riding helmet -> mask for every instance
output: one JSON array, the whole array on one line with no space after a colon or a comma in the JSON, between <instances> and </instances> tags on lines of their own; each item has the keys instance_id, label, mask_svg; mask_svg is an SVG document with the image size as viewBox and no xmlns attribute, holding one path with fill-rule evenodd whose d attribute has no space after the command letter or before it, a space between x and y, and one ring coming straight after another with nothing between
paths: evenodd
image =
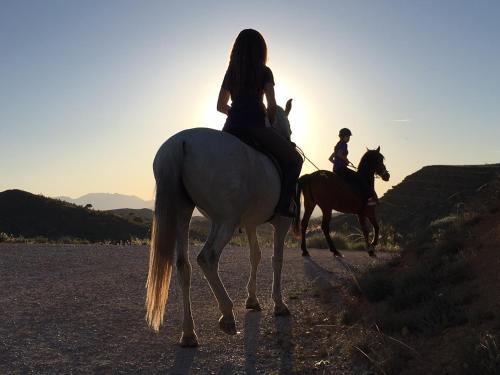
<instances>
[{"instance_id":1,"label":"riding helmet","mask_svg":"<svg viewBox=\"0 0 500 375\"><path fill-rule=\"evenodd\" d=\"M352 135L351 131L347 128L342 128L339 132L339 137L349 136L353 136Z\"/></svg>"}]
</instances>

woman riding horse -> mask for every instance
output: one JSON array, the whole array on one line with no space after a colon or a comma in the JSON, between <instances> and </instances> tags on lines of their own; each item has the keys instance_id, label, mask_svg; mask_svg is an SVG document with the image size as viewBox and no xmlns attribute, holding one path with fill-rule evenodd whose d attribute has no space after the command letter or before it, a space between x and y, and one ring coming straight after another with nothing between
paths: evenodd
<instances>
[{"instance_id":1,"label":"woman riding horse","mask_svg":"<svg viewBox=\"0 0 500 375\"><path fill-rule=\"evenodd\" d=\"M288 195L281 195L288 199L300 169L301 160L297 159L290 140L291 129L288 118L291 108L291 99L287 103L285 109L275 105L273 88L268 79L257 91L236 89L242 81L247 89L252 73L264 74L265 52L259 66L250 64L256 71L228 68L229 92L222 88L218 107L229 113L228 128L234 128L236 133L252 135L280 161L286 178L284 186L280 179L280 174L270 158L250 147L229 133L206 128L186 129L172 136L160 147L153 161L153 168L156 184L155 210L153 218L146 300L146 319L153 329L158 330L162 324L169 295L169 289L173 268L175 264L182 292L183 312L182 334L180 340L181 346L197 346L198 342L194 323L190 296L191 284L191 266L189 256L189 224L194 208L198 208L211 222L210 233L196 259L216 299L220 312L219 326L226 334L237 334L232 302L219 275L219 261L223 250L237 228L244 228L250 245L250 273L247 285L248 296L245 302L246 309L261 310L257 294L256 274L261 257L256 231L258 225L269 222L274 226L274 246L272 260L273 277L272 294L275 315L289 315L289 310L283 299L281 279L284 244L291 222L288 204L283 197L280 205L280 191L285 191ZM273 129L264 127L265 110L262 105L262 89L266 92L269 107L268 114L274 122ZM228 95L233 95L233 109L227 105ZM246 123L246 114L259 121ZM277 206L284 215L273 215ZM255 31L245 31L242 37L249 33L255 37ZM234 56L250 56L234 52ZM254 42L247 45L256 47Z\"/></svg>"},{"instance_id":2,"label":"woman riding horse","mask_svg":"<svg viewBox=\"0 0 500 375\"><path fill-rule=\"evenodd\" d=\"M255 142L265 151L271 154L278 162L283 174L280 198L275 213L292 218L295 212L294 198L297 180L301 170L303 160L296 150L294 144L279 134L271 127L266 127L266 112L271 124L275 121L276 106L273 74L270 68L266 66L267 54L267 47L264 39L260 33L252 29L245 29L239 33L232 49L229 66L225 74L220 91L217 106L217 110L228 116L223 130L236 136L245 142ZM263 100L263 94L265 94L268 106L266 111ZM232 99L232 106L227 105L230 98Z\"/></svg>"}]
</instances>

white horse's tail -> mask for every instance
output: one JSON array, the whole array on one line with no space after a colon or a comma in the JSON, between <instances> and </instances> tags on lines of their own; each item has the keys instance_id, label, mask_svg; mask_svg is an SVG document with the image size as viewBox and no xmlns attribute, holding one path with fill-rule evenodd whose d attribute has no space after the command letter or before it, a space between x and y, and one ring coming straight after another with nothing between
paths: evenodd
<instances>
[{"instance_id":1,"label":"white horse's tail","mask_svg":"<svg viewBox=\"0 0 500 375\"><path fill-rule=\"evenodd\" d=\"M150 246L149 268L147 281L146 306L147 310L146 317L149 326L157 332L162 324L167 302L172 272L176 239L177 209L180 194L185 194L182 181L182 169L184 149L184 140L172 139L162 147L157 155L153 166L156 183L156 195Z\"/></svg>"}]
</instances>

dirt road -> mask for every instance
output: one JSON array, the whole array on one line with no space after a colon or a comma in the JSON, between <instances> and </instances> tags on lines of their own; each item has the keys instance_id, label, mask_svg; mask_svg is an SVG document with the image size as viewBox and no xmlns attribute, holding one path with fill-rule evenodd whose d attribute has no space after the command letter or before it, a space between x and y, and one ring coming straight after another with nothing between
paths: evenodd
<instances>
[{"instance_id":1,"label":"dirt road","mask_svg":"<svg viewBox=\"0 0 500 375\"><path fill-rule=\"evenodd\" d=\"M228 336L218 330L219 312L214 298L195 261L193 261L192 297L193 311L200 347L193 349L181 349L177 344L181 331L182 305L176 276L173 280L164 326L158 334L148 329L144 319L144 293L148 256L146 247L95 245L44 245L0 244L0 373L78 373L263 374L319 373L352 374L348 358L336 349L335 343L347 334L345 329L331 318L342 309L343 299L342 284L349 276L342 264L332 259L329 251L311 250L311 259L302 258L296 249L286 249L283 277L284 295L292 313L289 318L276 318L272 315L271 284L272 276L271 249L264 249L257 282L262 312L247 312L244 307L249 270L248 249L230 246L224 250L220 267L221 277L234 303L238 335ZM354 267L363 267L372 261L365 253L345 252L347 263ZM193 247L190 258L194 260L199 248Z\"/></svg>"}]
</instances>

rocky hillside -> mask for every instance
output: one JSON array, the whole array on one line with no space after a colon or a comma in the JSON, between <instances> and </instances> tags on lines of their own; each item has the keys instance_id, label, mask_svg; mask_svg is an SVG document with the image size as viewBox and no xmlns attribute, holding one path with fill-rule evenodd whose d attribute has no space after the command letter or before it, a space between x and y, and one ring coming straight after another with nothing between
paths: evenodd
<instances>
[{"instance_id":1,"label":"rocky hillside","mask_svg":"<svg viewBox=\"0 0 500 375\"><path fill-rule=\"evenodd\" d=\"M134 223L112 214L88 209L69 203L19 190L8 190L0 193L0 231L12 236L29 238L38 237L44 237L50 240L58 240L62 238L81 239L91 241L127 241L133 238L148 238L149 227L141 223Z\"/></svg>"},{"instance_id":2,"label":"rocky hillside","mask_svg":"<svg viewBox=\"0 0 500 375\"><path fill-rule=\"evenodd\" d=\"M434 213L443 214L451 207L460 214L449 216L438 226L425 227L427 236L420 236L403 248L401 255L386 263L379 263L365 272L358 274L350 289L354 297L344 319L347 324L360 329L361 335L356 344L357 358L365 363L368 371L378 373L411 375L428 374L500 374L500 318L497 312L500 308L500 280L498 251L500 244L500 178L495 176L497 166L480 167L439 167L424 168L418 179L405 181L409 184L417 182L431 191L437 186L442 186L443 194L433 207L427 199L420 199L422 208L411 207L413 215L427 215L428 221ZM421 218L414 218L401 223L418 223ZM459 193L451 192L454 186ZM435 174L437 169L442 174ZM448 183L454 181L453 187ZM442 191L432 192L436 195Z\"/></svg>"},{"instance_id":3,"label":"rocky hillside","mask_svg":"<svg viewBox=\"0 0 500 375\"><path fill-rule=\"evenodd\" d=\"M122 209L118 209L108 210L106 212L116 215L134 223L144 224L150 226L152 222L153 216L153 210L145 208L141 209L120 208Z\"/></svg>"},{"instance_id":4,"label":"rocky hillside","mask_svg":"<svg viewBox=\"0 0 500 375\"><path fill-rule=\"evenodd\" d=\"M391 189L381 198L379 207L377 209L377 215L382 223L392 225L399 233L412 233L429 225L432 221L447 215L459 212L465 209L472 212L476 208L481 210L485 207L469 207L471 198L483 190L487 190L490 185L500 178L500 164L493 164L489 165L453 166L436 165L432 166L427 166L408 176L400 183ZM341 215L332 221L332 228L338 228L346 223L357 226L356 218L352 215Z\"/></svg>"}]
</instances>

